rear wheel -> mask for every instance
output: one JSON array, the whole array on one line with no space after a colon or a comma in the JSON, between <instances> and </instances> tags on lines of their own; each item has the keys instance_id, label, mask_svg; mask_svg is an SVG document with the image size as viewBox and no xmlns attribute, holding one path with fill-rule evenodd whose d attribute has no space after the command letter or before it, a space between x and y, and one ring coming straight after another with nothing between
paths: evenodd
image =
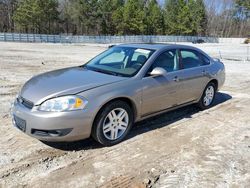
<instances>
[{"instance_id":1,"label":"rear wheel","mask_svg":"<svg viewBox=\"0 0 250 188\"><path fill-rule=\"evenodd\" d=\"M120 101L115 101L106 105L98 114L95 120L92 131L92 135L95 140L102 144L106 146L110 146L116 144L120 142L125 138L129 131L132 125L134 120L133 113L130 107L126 102Z\"/></svg>"},{"instance_id":2,"label":"rear wheel","mask_svg":"<svg viewBox=\"0 0 250 188\"><path fill-rule=\"evenodd\" d=\"M212 106L215 96L216 91L216 87L214 83L212 82L210 82L206 87L200 100L198 104L198 105L202 110L210 108Z\"/></svg>"}]
</instances>

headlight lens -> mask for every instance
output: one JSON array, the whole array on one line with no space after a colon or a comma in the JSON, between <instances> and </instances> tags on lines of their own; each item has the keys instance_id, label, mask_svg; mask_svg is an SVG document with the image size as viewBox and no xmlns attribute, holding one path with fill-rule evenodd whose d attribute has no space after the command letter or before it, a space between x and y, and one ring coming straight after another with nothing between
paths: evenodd
<instances>
[{"instance_id":1,"label":"headlight lens","mask_svg":"<svg viewBox=\"0 0 250 188\"><path fill-rule=\"evenodd\" d=\"M86 106L88 102L87 100L82 98L83 97L75 96L63 96L65 97L60 97L51 99L46 101L40 105L39 109L40 111L53 112L58 112L67 111L78 110L82 109Z\"/></svg>"}]
</instances>

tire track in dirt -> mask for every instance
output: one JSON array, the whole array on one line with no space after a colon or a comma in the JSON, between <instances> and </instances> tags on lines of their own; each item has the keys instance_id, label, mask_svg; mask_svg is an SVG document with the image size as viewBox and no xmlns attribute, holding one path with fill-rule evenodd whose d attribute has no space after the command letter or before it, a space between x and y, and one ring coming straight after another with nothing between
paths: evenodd
<instances>
[{"instance_id":1,"label":"tire track in dirt","mask_svg":"<svg viewBox=\"0 0 250 188\"><path fill-rule=\"evenodd\" d=\"M53 176L57 177L57 174L63 174L67 177L71 177L71 173L74 173L74 177L78 175L77 172L82 173L78 166L82 167L85 164L93 164L87 168L93 167L109 169L113 168L114 164L119 164L119 161L121 161L121 157L120 154L125 152L128 148L125 146L123 150L122 147L110 149L103 149L103 151L99 153L94 153L87 158L83 159L79 159L76 163L72 163L68 166L61 167L50 173L50 177ZM156 145L161 143L157 142L158 138L167 137L171 137L171 129L176 129L186 123L190 121L197 121L195 120L202 116L209 116L214 112L208 111L210 112L202 112L191 119L183 120L183 122L176 123L173 127L169 128L166 127L161 129L168 128L168 133L163 131L159 131L155 130L154 137L150 137L150 139L147 139L142 143L138 140L125 144L132 148L143 148L143 152L139 149L135 149L135 152L129 151L129 156L123 155L123 158L129 158L129 164L136 164L139 158L146 155L144 154L152 150L151 142L155 143ZM149 156L155 160L138 166L138 169L145 169L144 174L147 174L155 163L159 163L164 162L163 158L170 160L174 153L178 153L175 148L173 151L169 151L168 150L169 154L164 156L161 155L157 156ZM185 143L188 143L188 138L186 133L185 140L178 144L183 147L185 147ZM132 168L132 170L128 172L126 168L127 173L131 175L132 173L136 178L139 174L134 173ZM167 142L163 142L160 144L168 143L173 139L169 138ZM52 179L48 182L54 182L57 178ZM224 105L229 109L232 107L229 105ZM112 158L113 163L107 161ZM95 156L98 156L98 159L95 159ZM177 149L181 151L181 148ZM92 171L89 168L88 171ZM101 161L103 162L96 162Z\"/></svg>"},{"instance_id":2,"label":"tire track in dirt","mask_svg":"<svg viewBox=\"0 0 250 188\"><path fill-rule=\"evenodd\" d=\"M52 168L48 168L48 163L50 163L52 167L55 166L55 163L60 163L57 159L62 156L65 156L63 160L60 161L68 160L70 160L66 158L72 158L72 154L68 153L64 153L63 155L53 154L50 156L48 150L44 150L43 154L44 153L47 157L49 154L49 157L42 158L41 159L42 156L40 156L40 152L38 152L39 155L32 156L31 158L33 161L37 161L40 157L40 161L46 162L42 165L38 162L25 163L19 167L7 171L8 177L10 178L10 182L14 180L8 175L12 174L15 178L17 172L22 171L24 175L26 171L28 173L27 174L23 176L22 174L22 180L18 180L17 182L21 182L25 180L25 176L29 176L32 171L31 169L36 169L37 172L42 172L43 170L48 171L52 170L50 169ZM105 159L109 157L107 156L112 156L112 158L114 162L119 162L120 153L126 152L120 149L114 149L110 148L112 149L107 149L98 154L98 156L103 156L105 157L101 160L104 164L105 163ZM150 146L148 149L149 153L151 150L151 146L150 143L155 140L154 139L143 143L142 147L144 147L144 151L147 150L144 145L146 145ZM68 167L67 165L61 166L62 165L56 165L59 166L52 171L56 170L58 170L58 168L61 170ZM131 154L136 157L134 157L135 161L139 159L137 158L141 156L137 154L137 150L134 151L136 152ZM131 142L127 144L133 145L130 147L136 147L137 144L140 148L140 143L131 143ZM83 161L86 163L91 163L91 162L87 160L92 160L93 156L91 156ZM188 108L184 110L182 115L185 114L185 116L189 116L187 112ZM178 124L182 124L190 120L188 119L184 119L183 122L176 123L178 126ZM168 120L170 122L165 122L165 124L170 124L168 123L172 122L175 117L173 117ZM200 118L198 117L203 115L201 111L201 115L194 115L196 116L191 119ZM155 158L154 162L162 160L160 159L162 158L157 159L157 156L153 157ZM178 118L178 114L180 116L182 116L175 112L171 112ZM29 161L29 157L23 159L23 161ZM151 124L156 124L156 128L157 126L156 121L152 121ZM73 164L69 163L68 165L78 165L78 163ZM113 163L112 163L108 165L108 166L112 167ZM157 129L156 131L159 135L163 133L158 133ZM209 113L210 112L205 112L205 115ZM130 158L131 161L134 158ZM143 166L139 167L143 169ZM77 154L81 153L83 152L77 152L79 153ZM106 166L104 165L107 169L107 164ZM166 136L170 136L168 135L163 135ZM94 153L95 156L97 153ZM44 168L45 165L47 168ZM79 159L76 160L79 161ZM6 177L6 175L3 176ZM151 126L147 127L148 128ZM41 168L40 170L38 169Z\"/></svg>"}]
</instances>

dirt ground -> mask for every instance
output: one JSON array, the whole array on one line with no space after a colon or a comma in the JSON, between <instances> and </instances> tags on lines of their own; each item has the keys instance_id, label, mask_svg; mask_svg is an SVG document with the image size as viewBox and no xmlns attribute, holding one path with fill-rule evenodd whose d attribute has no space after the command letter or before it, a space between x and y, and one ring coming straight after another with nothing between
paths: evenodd
<instances>
[{"instance_id":1,"label":"dirt ground","mask_svg":"<svg viewBox=\"0 0 250 188\"><path fill-rule=\"evenodd\" d=\"M0 43L0 168L0 187L117 187L136 187L140 188L147 187L250 187L250 61L246 61L246 46L237 44L207 44L196 45L214 57L222 57L225 64L227 77L224 87L216 96L215 106L208 110L200 111L194 104L144 121L136 124L125 142L112 147L102 147L91 139L72 143L56 143L47 145L24 134L12 126L10 114L10 106L23 83L36 74L59 68L79 65L84 63L89 59L106 48L104 46L86 45L36 44L14 43Z\"/></svg>"}]
</instances>

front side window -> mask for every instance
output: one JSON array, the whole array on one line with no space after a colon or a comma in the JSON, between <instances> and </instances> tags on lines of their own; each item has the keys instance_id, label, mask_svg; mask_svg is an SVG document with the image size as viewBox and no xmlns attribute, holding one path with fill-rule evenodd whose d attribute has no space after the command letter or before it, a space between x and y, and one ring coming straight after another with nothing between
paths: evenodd
<instances>
[{"instance_id":1,"label":"front side window","mask_svg":"<svg viewBox=\"0 0 250 188\"><path fill-rule=\"evenodd\" d=\"M150 69L151 72L154 68L159 67L164 69L168 72L172 72L177 70L179 69L178 54L177 50L169 50L163 53L158 56Z\"/></svg>"},{"instance_id":2,"label":"front side window","mask_svg":"<svg viewBox=\"0 0 250 188\"><path fill-rule=\"evenodd\" d=\"M130 77L136 74L146 62L152 54L153 54L154 50L140 48L128 47L118 47L120 46L111 48L97 56L88 62L85 66L88 69L99 72L120 76L125 76Z\"/></svg>"},{"instance_id":3,"label":"front side window","mask_svg":"<svg viewBox=\"0 0 250 188\"><path fill-rule=\"evenodd\" d=\"M201 66L202 64L202 63L199 58L199 57L195 51L191 50L182 50L180 51L182 60L181 62L183 70L184 69L192 68Z\"/></svg>"}]
</instances>

